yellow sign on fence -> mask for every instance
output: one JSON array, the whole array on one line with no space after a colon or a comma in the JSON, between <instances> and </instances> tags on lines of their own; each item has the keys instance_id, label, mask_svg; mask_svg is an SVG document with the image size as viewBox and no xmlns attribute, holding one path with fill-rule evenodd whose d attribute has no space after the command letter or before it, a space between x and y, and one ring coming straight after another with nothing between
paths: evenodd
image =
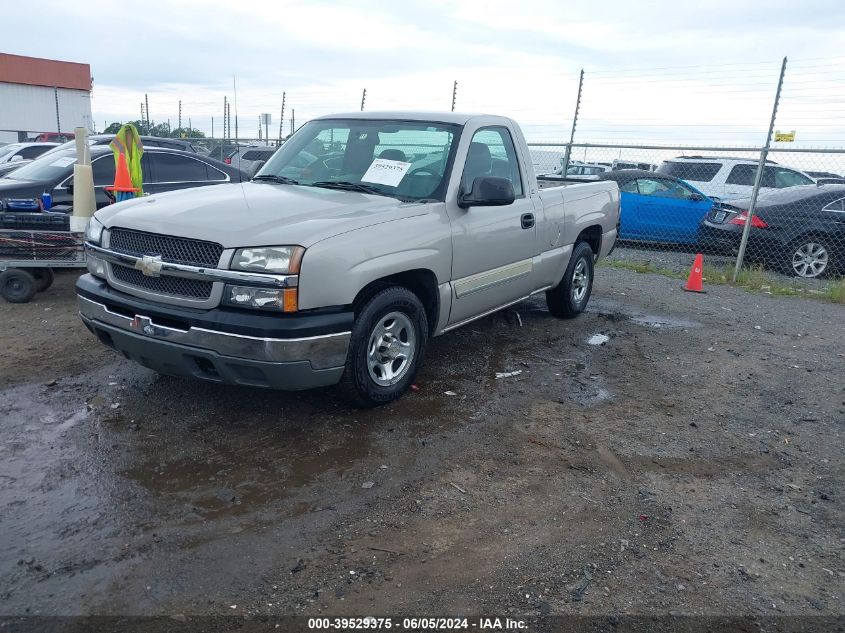
<instances>
[{"instance_id":1,"label":"yellow sign on fence","mask_svg":"<svg viewBox=\"0 0 845 633\"><path fill-rule=\"evenodd\" d=\"M795 140L796 130L792 130L788 132L775 131L774 138L774 142L794 142Z\"/></svg>"}]
</instances>

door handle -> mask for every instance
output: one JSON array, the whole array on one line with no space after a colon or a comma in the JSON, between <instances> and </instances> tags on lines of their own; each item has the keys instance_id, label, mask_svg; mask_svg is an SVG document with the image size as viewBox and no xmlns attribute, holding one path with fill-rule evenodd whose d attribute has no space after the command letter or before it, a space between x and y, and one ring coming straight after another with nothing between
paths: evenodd
<instances>
[{"instance_id":1,"label":"door handle","mask_svg":"<svg viewBox=\"0 0 845 633\"><path fill-rule=\"evenodd\" d=\"M535 221L534 215L531 213L526 213L521 216L521 227L524 229L529 229L534 227Z\"/></svg>"}]
</instances>

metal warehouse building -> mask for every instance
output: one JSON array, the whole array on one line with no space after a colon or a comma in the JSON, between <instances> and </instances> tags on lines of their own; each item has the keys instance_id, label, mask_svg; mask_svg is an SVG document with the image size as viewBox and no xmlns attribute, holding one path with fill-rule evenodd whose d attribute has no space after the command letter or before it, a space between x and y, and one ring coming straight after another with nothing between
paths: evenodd
<instances>
[{"instance_id":1,"label":"metal warehouse building","mask_svg":"<svg viewBox=\"0 0 845 633\"><path fill-rule=\"evenodd\" d=\"M23 141L44 132L72 132L75 127L92 127L91 100L92 81L89 64L51 60L0 53L0 143Z\"/></svg>"}]
</instances>

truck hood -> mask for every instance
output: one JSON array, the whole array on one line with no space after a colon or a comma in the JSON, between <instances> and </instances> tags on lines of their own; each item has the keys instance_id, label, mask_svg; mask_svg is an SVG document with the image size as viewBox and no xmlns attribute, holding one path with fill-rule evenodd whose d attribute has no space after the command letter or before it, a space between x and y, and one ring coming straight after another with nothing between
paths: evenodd
<instances>
[{"instance_id":1,"label":"truck hood","mask_svg":"<svg viewBox=\"0 0 845 633\"><path fill-rule=\"evenodd\" d=\"M227 248L269 245L299 245L307 247L328 237L371 225L428 213L431 205L416 203L405 203L393 198L356 192L291 185L246 182L238 184L224 184L163 193L119 203L98 211L96 216L107 228L119 227L217 242Z\"/></svg>"}]
</instances>

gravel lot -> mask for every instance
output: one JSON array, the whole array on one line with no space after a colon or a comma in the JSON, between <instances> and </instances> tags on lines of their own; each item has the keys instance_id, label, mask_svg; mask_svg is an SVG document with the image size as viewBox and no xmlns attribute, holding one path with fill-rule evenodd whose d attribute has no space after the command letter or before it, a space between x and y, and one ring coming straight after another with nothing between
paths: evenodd
<instances>
[{"instance_id":1,"label":"gravel lot","mask_svg":"<svg viewBox=\"0 0 845 633\"><path fill-rule=\"evenodd\" d=\"M375 412L351 410L332 389L296 395L225 387L155 375L100 346L75 317L72 274L60 274L55 287L27 306L0 303L0 614L168 614L322 614L665 615L670 613L745 616L839 616L845 603L845 506L842 493L845 422L845 308L808 299L754 294L726 286L710 286L704 295L683 293L678 279L601 267L588 314L568 323L552 319L540 301L527 302L433 341L415 392ZM600 346L586 343L596 333L608 337Z\"/></svg>"}]
</instances>

